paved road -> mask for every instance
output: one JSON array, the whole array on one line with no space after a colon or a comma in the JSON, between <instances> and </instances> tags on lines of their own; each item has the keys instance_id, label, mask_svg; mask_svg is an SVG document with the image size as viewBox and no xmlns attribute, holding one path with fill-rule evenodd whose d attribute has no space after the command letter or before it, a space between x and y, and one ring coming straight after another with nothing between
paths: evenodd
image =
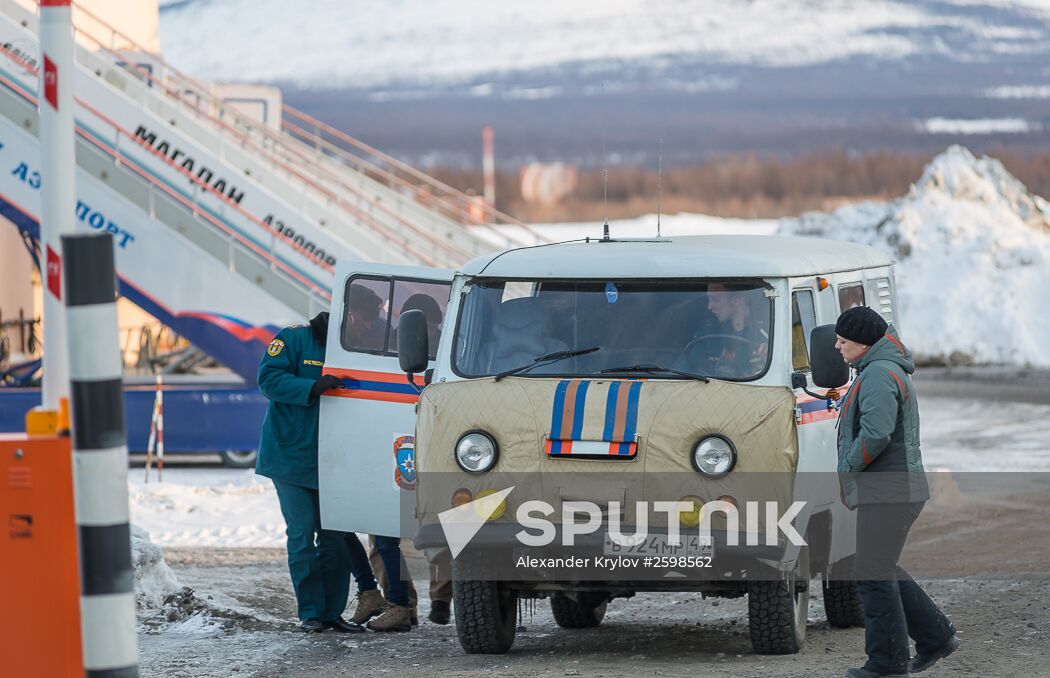
<instances>
[{"instance_id":1,"label":"paved road","mask_svg":"<svg viewBox=\"0 0 1050 678\"><path fill-rule=\"evenodd\" d=\"M1050 370L1040 370L1017 368L919 368L915 376L915 382L920 396L978 399L1006 402L1019 402L1050 405Z\"/></svg>"}]
</instances>

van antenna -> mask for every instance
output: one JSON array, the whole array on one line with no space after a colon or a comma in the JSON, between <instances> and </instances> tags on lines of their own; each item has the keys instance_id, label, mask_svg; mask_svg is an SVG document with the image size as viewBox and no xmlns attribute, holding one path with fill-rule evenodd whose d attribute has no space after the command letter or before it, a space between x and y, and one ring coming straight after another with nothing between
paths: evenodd
<instances>
[{"instance_id":1,"label":"van antenna","mask_svg":"<svg viewBox=\"0 0 1050 678\"><path fill-rule=\"evenodd\" d=\"M661 238L661 217L662 179L662 165L663 143L663 138L661 135L660 140L660 147L658 159L658 184L657 207L657 220L656 224L657 228L657 238Z\"/></svg>"},{"instance_id":2,"label":"van antenna","mask_svg":"<svg viewBox=\"0 0 1050 678\"><path fill-rule=\"evenodd\" d=\"M605 83L602 81L602 104L601 121L603 172L602 171L603 185L603 206L604 212L603 241L610 241L610 231L608 217L608 159L606 145L606 136L604 106Z\"/></svg>"}]
</instances>

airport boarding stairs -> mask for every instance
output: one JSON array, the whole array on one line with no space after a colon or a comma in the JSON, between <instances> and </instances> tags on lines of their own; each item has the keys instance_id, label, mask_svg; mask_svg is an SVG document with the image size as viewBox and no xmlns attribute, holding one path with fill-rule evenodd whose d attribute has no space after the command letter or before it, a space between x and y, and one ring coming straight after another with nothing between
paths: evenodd
<instances>
[{"instance_id":1,"label":"airport boarding stairs","mask_svg":"<svg viewBox=\"0 0 1050 678\"><path fill-rule=\"evenodd\" d=\"M77 228L114 232L121 293L252 383L261 349L281 324L306 319L330 304L334 261L350 259L449 267L493 249L543 242L533 230L355 139L285 105L279 130L246 115L220 100L213 86L187 77L86 10L75 5ZM37 15L12 0L0 0L0 213L30 237L37 238L40 206Z\"/></svg>"}]
</instances>

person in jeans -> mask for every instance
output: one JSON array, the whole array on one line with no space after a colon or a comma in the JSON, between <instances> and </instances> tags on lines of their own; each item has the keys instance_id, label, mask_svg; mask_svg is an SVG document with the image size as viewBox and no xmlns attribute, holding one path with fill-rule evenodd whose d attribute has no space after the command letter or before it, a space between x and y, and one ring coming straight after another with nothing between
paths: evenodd
<instances>
[{"instance_id":1,"label":"person in jeans","mask_svg":"<svg viewBox=\"0 0 1050 678\"><path fill-rule=\"evenodd\" d=\"M260 364L258 375L259 388L269 401L263 424L255 473L273 480L286 526L288 562L301 628L312 633L329 629L349 633L365 631L360 624L342 618L349 592L351 573L357 581L359 606L361 600L382 599L364 549L356 534L321 529L318 490L318 441L319 399L323 393L342 386L340 380L330 375L322 375L329 314L323 311L307 324L284 328L271 340Z\"/></svg>"},{"instance_id":2,"label":"person in jeans","mask_svg":"<svg viewBox=\"0 0 1050 678\"><path fill-rule=\"evenodd\" d=\"M878 676L902 676L923 671L956 650L961 645L953 624L898 563L909 531L929 496L919 445L919 419L916 395L910 378L915 365L893 326L868 307L853 307L842 313L836 324L836 347L857 373L842 402L838 427L838 467L846 506L857 511L856 579L864 612L866 664L848 671L847 678L874 678ZM915 641L916 657L909 658L909 636Z\"/></svg>"},{"instance_id":3,"label":"person in jeans","mask_svg":"<svg viewBox=\"0 0 1050 678\"><path fill-rule=\"evenodd\" d=\"M451 619L452 586L451 577L451 556L448 549L434 552L427 551L425 555L429 566L429 591L431 604L427 620L435 624L447 625ZM384 591L389 591L385 568L376 545L376 537L370 537L368 552L369 561L380 587ZM408 606L411 610L411 625L418 625L417 608L418 594L406 567L402 572L407 590ZM406 548L403 540L400 548Z\"/></svg>"},{"instance_id":4,"label":"person in jeans","mask_svg":"<svg viewBox=\"0 0 1050 678\"><path fill-rule=\"evenodd\" d=\"M400 538L377 535L369 535L369 551L376 556L371 558L365 553L365 558L375 563L374 571L370 565L369 570L377 575L383 587L386 597L377 591L366 596L359 596L357 608L351 622L366 623L370 630L385 632L402 632L409 631L413 625L415 602L410 600L408 568L401 553Z\"/></svg>"}]
</instances>

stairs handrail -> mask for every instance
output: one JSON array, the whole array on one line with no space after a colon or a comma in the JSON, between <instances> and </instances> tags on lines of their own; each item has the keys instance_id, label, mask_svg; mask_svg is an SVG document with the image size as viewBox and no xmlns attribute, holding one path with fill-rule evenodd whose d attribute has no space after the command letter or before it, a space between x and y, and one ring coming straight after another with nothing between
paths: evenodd
<instances>
[{"instance_id":1,"label":"stairs handrail","mask_svg":"<svg viewBox=\"0 0 1050 678\"><path fill-rule=\"evenodd\" d=\"M380 222L366 212L348 202L341 196L318 183L254 141L248 133L231 125L220 118L210 115L188 101L177 91L145 69L135 64L123 63L121 67L156 85L158 90L212 125L231 134L242 146L250 148L277 167L299 180L356 218L372 227L382 239L397 246L425 264L437 265L429 254L414 247L411 240ZM400 218L382 205L378 205L377 209L391 214L409 228L438 248L460 258L468 257L471 253L452 249L450 245L415 225ZM101 50L116 58L125 58L118 53L104 46L97 38L74 26L74 30L98 45ZM233 110L224 106L204 89L194 92L203 98L211 99L214 105L221 107L224 115ZM235 113L238 119L252 131L268 132L254 121ZM187 82L192 83L197 87L202 87L197 81L186 78ZM313 162L308 156L300 155L300 159L306 162ZM94 14L78 7L94 20ZM276 143L282 143L281 139L275 138Z\"/></svg>"}]
</instances>

